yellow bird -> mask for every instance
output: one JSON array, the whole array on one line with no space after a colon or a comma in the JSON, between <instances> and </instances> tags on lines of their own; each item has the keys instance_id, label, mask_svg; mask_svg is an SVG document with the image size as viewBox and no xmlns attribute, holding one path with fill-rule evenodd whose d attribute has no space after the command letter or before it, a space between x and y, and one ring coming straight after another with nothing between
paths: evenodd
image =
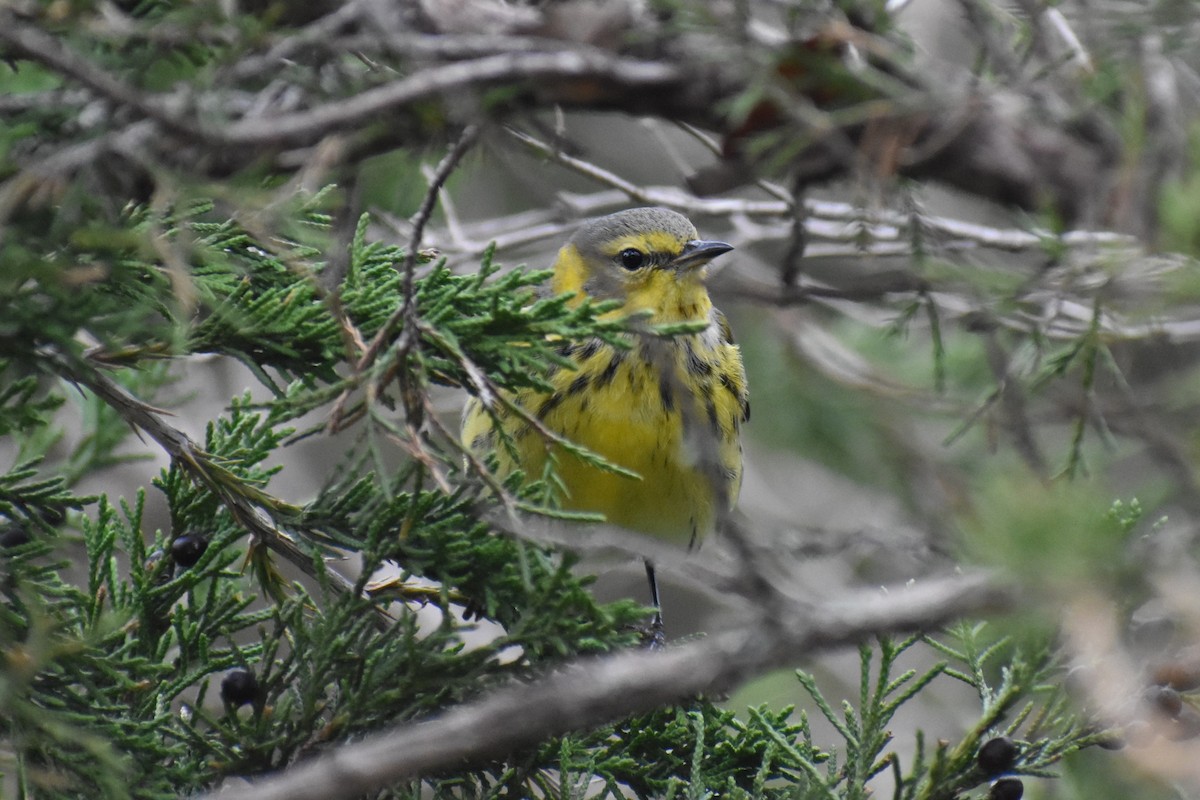
<instances>
[{"instance_id":1,"label":"yellow bird","mask_svg":"<svg viewBox=\"0 0 1200 800\"><path fill-rule=\"evenodd\" d=\"M531 478L540 476L552 452L565 493L560 502L567 509L602 513L608 522L693 549L713 530L721 513L735 505L742 479L741 424L749 419L748 387L741 356L724 315L712 305L705 284L708 262L734 248L724 242L702 240L687 217L665 208L636 208L596 219L582 226L558 252L550 285L555 293L573 292L575 304L587 297L623 302L611 315L649 314L645 330L630 333L628 350L594 339L564 343L560 351L574 364L572 369L555 369L549 377L552 392L523 389L512 398L549 429L640 477L635 478L602 470L548 442L518 416L498 407L492 415L473 397L464 412L462 440L479 457L496 452L502 474L518 468ZM705 326L698 332L672 336L655 335L649 326L666 323L695 323ZM653 565L646 561L654 608L660 607ZM516 460L497 442L497 425L512 442ZM653 620L654 641L662 642L661 613Z\"/></svg>"}]
</instances>

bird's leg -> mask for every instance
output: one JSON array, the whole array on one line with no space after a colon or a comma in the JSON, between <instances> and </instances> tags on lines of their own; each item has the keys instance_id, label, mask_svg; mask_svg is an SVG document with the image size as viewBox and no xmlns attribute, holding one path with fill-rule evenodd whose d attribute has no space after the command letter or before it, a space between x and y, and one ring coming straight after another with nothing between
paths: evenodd
<instances>
[{"instance_id":1,"label":"bird's leg","mask_svg":"<svg viewBox=\"0 0 1200 800\"><path fill-rule=\"evenodd\" d=\"M645 560L646 574L649 582L652 604L655 610L650 627L650 637L646 647L652 650L665 648L665 634L655 570L651 561Z\"/></svg>"}]
</instances>

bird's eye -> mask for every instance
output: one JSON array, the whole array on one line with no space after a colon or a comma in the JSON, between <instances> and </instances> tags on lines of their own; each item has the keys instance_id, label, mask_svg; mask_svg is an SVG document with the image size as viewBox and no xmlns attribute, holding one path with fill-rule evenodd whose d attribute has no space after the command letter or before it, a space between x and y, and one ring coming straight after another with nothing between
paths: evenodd
<instances>
[{"instance_id":1,"label":"bird's eye","mask_svg":"<svg viewBox=\"0 0 1200 800\"><path fill-rule=\"evenodd\" d=\"M643 265L645 258L644 254L640 251L634 248L626 248L619 253L619 258L623 267L628 270L635 270L639 268Z\"/></svg>"}]
</instances>

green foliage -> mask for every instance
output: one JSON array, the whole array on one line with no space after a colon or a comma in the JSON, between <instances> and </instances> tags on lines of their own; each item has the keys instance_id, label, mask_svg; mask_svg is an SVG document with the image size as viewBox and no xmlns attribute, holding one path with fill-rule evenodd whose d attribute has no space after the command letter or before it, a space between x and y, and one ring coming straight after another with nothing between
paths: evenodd
<instances>
[{"instance_id":1,"label":"green foliage","mask_svg":"<svg viewBox=\"0 0 1200 800\"><path fill-rule=\"evenodd\" d=\"M895 783L895 797L907 800L949 800L993 779L976 765L980 745L994 736L1013 737L1018 755L1003 774L1044 778L1061 758L1101 738L1069 712L1066 696L1055 679L1060 671L1044 644L1025 654L1001 639L990 638L982 625L962 624L937 637L886 638L860 646L860 696L853 702L830 703L811 674L796 673L801 686L835 732L836 742L828 745L815 740L808 715L789 706L775 711L762 706L749 709L742 716L703 700L637 717L590 733L545 743L533 753L520 755L488 782L479 796L502 796L505 791L528 795L575 796L585 789L596 798L793 798L860 799L878 795L882 773ZM958 680L975 689L980 701L979 720L956 743L940 740L929 753L920 732L908 766L895 750L891 727L897 710L939 681ZM898 661L916 656L926 663L922 668L900 668ZM537 765L556 763L555 772L539 774Z\"/></svg>"},{"instance_id":2,"label":"green foliage","mask_svg":"<svg viewBox=\"0 0 1200 800\"><path fill-rule=\"evenodd\" d=\"M479 515L496 491L527 507L543 494L514 476L501 487L464 472L453 440L397 423L387 411L417 408L404 387L542 387L548 370L564 366L560 342L595 335L621 345L636 320L612 319L610 307L537 294L546 272L500 271L487 254L478 272L458 275L441 263L416 265L411 306L405 306L404 250L367 241L365 217L352 240L348 271L335 298L322 287L319 237L329 221L319 194L301 210L296 237L265 244L209 203L192 203L163 214L131 209L125 236L71 244L75 262L102 258L111 266L81 294L69 291L68 268L26 270L4 300L6 389L0 417L21 450L40 456L53 451L65 381L82 387L87 432L57 463L29 461L0 476L0 514L31 535L5 549L0 620L0 733L9 743L0 768L38 797L159 797L196 791L229 777L278 770L330 745L397 722L422 718L515 678L528 681L562 659L636 646L646 610L629 601L598 604L571 557L496 533ZM394 789L391 796L560 796L860 798L888 771L909 798L947 798L982 781L970 764L982 736L1027 725L1017 772L1036 775L1084 740L1059 703L1047 712L1029 712L1051 667L1044 654L1030 664L1011 654L996 691L983 678L1000 651L966 629L937 647L947 661L917 670L896 667L918 639L862 647L862 691L854 704L829 702L809 675L799 682L842 741L819 743L805 713L759 706L741 715L703 699L542 744L523 753ZM266 398L237 397L207 424L203 443L170 451L176 458L152 481L171 513L169 530L147 530L145 490L131 498L75 496L69 484L121 462L128 420L147 409L100 386L108 374L147 400L170 382L169 358L203 353L238 359L263 383ZM970 682L984 700L980 721L958 745L940 744L902 769L887 729L899 707L947 677ZM328 420L297 432L290 425L315 410L360 431L314 499L295 503L271 493L289 444L319 434ZM220 697L221 678L232 668L252 672L258 689L243 707ZM186 271L173 271L148 257L155 236L186 255ZM173 545L183 535L207 544L192 560L180 561ZM413 458L389 467L381 432ZM378 357L364 360L358 345L379 338ZM496 634L466 639L486 622ZM361 570L344 569L351 554Z\"/></svg>"},{"instance_id":3,"label":"green foliage","mask_svg":"<svg viewBox=\"0 0 1200 800\"><path fill-rule=\"evenodd\" d=\"M1031 585L1052 587L1067 594L1082 585L1105 579L1115 584L1133 568L1125 553L1132 529L1127 520L1104 512L1106 499L1095 487L1082 483L1056 482L1048 485L1028 477L998 476L986 482L976 496L976 506L964 522L971 551L976 557L988 563L1006 566L1030 581Z\"/></svg>"},{"instance_id":4,"label":"green foliage","mask_svg":"<svg viewBox=\"0 0 1200 800\"><path fill-rule=\"evenodd\" d=\"M1200 131L1193 129L1190 133L1189 171L1184 176L1168 181L1162 190L1159 206L1164 230L1164 246L1171 250L1194 255L1200 254L1200 226L1197 222L1200 217Z\"/></svg>"},{"instance_id":5,"label":"green foliage","mask_svg":"<svg viewBox=\"0 0 1200 800\"><path fill-rule=\"evenodd\" d=\"M12 675L1 698L12 755L2 766L40 796L70 796L91 785L106 797L155 797L194 790L226 776L277 769L317 746L395 721L421 717L552 658L631 646L645 612L633 602L598 605L563 557L496 534L477 519L478 489L464 481L452 492L423 487L419 471L402 470L396 482L363 470L366 450L348 452L339 479L303 508L269 497L270 480L282 468L265 464L295 433L284 424L356 387L334 367L348 360L346 326L368 340L387 326L402 303L402 249L366 243L364 218L335 312L317 281L316 250L291 240L270 251L234 222L213 220L213 204L200 203L158 218L139 210L127 215L128 236L84 243L116 265L84 293L72 292L62 270L40 269L9 276L4 337L8 383L0 417L25 448L41 452L55 439L53 412L63 401L54 373L87 383L79 361L143 367L118 373L147 397L164 381L153 361L172 355L212 352L249 365L272 394L267 403L234 397L227 413L212 420L195 460L175 460L154 483L170 509L170 531L143 531L144 493L130 506L115 498L72 496L61 478L38 478L36 462L16 467L0 479L0 513L33 533L7 555L3 639ZM469 385L466 363L511 386L527 385L563 359L546 337L619 336L621 321L598 322L602 309L533 295L546 273L499 272L487 259L479 273L461 276L435 264L414 283L416 316L422 336L410 365L417 380ZM127 429L115 410L89 391L82 402L92 424L63 466L71 480L110 466ZM247 536L237 499L259 506L306 554L308 580L288 579L263 542ZM235 665L256 673L262 694L249 712L214 705L215 682ZM160 232L185 246L191 265L182 276L145 259L144 238ZM323 555L353 551L364 565L362 576L350 590L330 576ZM504 634L464 652L464 610L503 626ZM186 533L208 543L196 562L184 567L171 557L171 541ZM72 545L58 532L68 511L93 505L90 515L71 518L82 538ZM325 225L318 195L301 221L309 227ZM374 570L399 564L400 575L367 586ZM87 564L81 584L65 552L76 549ZM85 352L78 339L84 331L100 345Z\"/></svg>"},{"instance_id":6,"label":"green foliage","mask_svg":"<svg viewBox=\"0 0 1200 800\"><path fill-rule=\"evenodd\" d=\"M1186 2L1162 0L1142 20L1103 9L1079 27L1067 4L1020 16L992 3L964 3L964 23L979 51L977 75L927 80L884 0L713 4L663 0L578 27L573 3L494 3L500 31L543 30L545 37L463 35L473 20L437 20L438 4L388 16L370 4L172 2L45 0L2 9L6 34L0 74L0 443L10 460L0 480L0 789L34 797L173 797L280 768L398 721L418 719L573 658L636 646L646 611L632 602L598 603L572 557L497 530L502 510L556 513L553 458L543 475L496 479L465 455L437 402L436 385L483 397L545 384L565 341L597 336L622 347L641 321L613 318L613 307L544 294L545 272L500 269L486 253L475 271L368 239L368 220L347 210L391 204L407 217L430 188L420 150L470 119L506 164L504 126L555 107L549 161L625 155L651 129L605 137L606 119L574 116L569 107L667 114L718 130L712 148L735 179L796 179L791 191L765 181L724 206L739 229L765 242L780 223L861 249L862 265L806 275L772 302L814 301L805 310L838 338L807 351L778 335L787 310L736 324L755 383L755 439L792 446L853 480L898 496L939 534L962 520L972 554L1053 593L1138 580L1129 552L1144 515L1139 503L1111 504L1112 489L1073 483L1113 461L1118 434L1144 443L1186 509L1195 505L1191 452L1195 379L1134 393L1125 373L1161 371L1195 339L1196 270L1121 248L1106 256L1044 231L1032 246L979 226L862 212L843 238L811 201L802 216L798 189L846 176L873 210L886 198L890 174L933 175L1040 215L1055 232L1072 220L1065 204L1155 233L1142 191L1158 192L1163 244L1191 253L1199 246L1200 184L1193 174L1159 183L1174 161L1173 75L1194 51ZM998 734L1018 740L1015 774L1039 776L1094 738L1069 714L1045 645L1013 646L967 624L944 635L862 646L858 692L848 701L802 673L803 708L727 710L704 698L392 789L380 796L517 797L530 796L863 798L888 792L905 800L961 797L986 782L974 762L981 743ZM262 386L210 414L198 445L173 428L167 387L200 357L238 361ZM995 122L1000 151L1059 141L1067 158L1042 181L974 157L946 103L946 85L973 86L978 119ZM955 680L977 693L981 707L963 735L916 739L914 756L891 739L902 707ZM290 468L293 443L322 436L334 452L316 497L284 497L276 477ZM117 464L135 473L132 432L171 463L124 498L111 488ZM670 169L627 177L592 168L585 177L632 195L691 156L668 135ZM490 204L488 177L466 170L447 177L468 217ZM1032 477L998 479L981 454L1013 441ZM531 59L542 47L597 70L543 80ZM248 669L259 688L244 706L219 696L224 673ZM223 130L282 120L312 127L223 144ZM1134 70L1094 34L1107 26L1144 46ZM1093 164L1108 197L1065 198L1082 164ZM666 103L645 75L689 51ZM957 475L924 453L920 437L959 446ZM511 67L512 75L455 83L470 61ZM341 114L381 95L393 98L369 119ZM740 211L750 196L776 200L784 212ZM150 521L154 500L165 502L170 524ZM314 179L348 188L305 194ZM535 190L575 192L571 178Z\"/></svg>"},{"instance_id":7,"label":"green foliage","mask_svg":"<svg viewBox=\"0 0 1200 800\"><path fill-rule=\"evenodd\" d=\"M26 430L45 425L48 421L48 416L61 405L61 398L55 397L37 398L38 384L34 376L25 376L0 388L0 436L7 436L17 431Z\"/></svg>"}]
</instances>

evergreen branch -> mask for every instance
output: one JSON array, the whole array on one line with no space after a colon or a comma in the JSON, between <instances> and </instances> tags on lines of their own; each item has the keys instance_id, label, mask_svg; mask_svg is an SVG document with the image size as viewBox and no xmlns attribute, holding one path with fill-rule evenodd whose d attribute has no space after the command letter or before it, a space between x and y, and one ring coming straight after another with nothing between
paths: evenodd
<instances>
[{"instance_id":1,"label":"evergreen branch","mask_svg":"<svg viewBox=\"0 0 1200 800\"><path fill-rule=\"evenodd\" d=\"M91 365L58 353L44 353L48 361L62 378L76 385L86 388L114 409L125 422L148 435L199 485L211 490L239 524L253 535L255 541L262 544L315 580L332 576L332 585L341 591L352 591L353 584L334 570L320 576L313 565L312 556L297 546L291 538L272 524L271 516L279 512L299 517L300 510L239 479L218 463L184 432L166 423L162 418L167 412L144 403Z\"/></svg>"},{"instance_id":2,"label":"evergreen branch","mask_svg":"<svg viewBox=\"0 0 1200 800\"><path fill-rule=\"evenodd\" d=\"M0 209L6 266L0 270L0 434L12 435L19 462L0 482L0 791L61 798L96 787L107 796L159 798L286 769L387 726L447 715L397 733L411 744L400 757L350 765L428 776L378 792L390 796L867 797L880 770L893 768L896 797L957 798L990 778L982 757L988 739L1019 739L1009 774L1042 775L1066 753L1096 741L1069 711L1049 644L1031 661L965 630L954 666L903 670L895 660L907 643L863 647L857 700L812 692L847 741L819 752L803 711L757 712L744 722L694 699L579 736L545 740L549 732L735 681L851 633L828 627L856 610L801 598L796 563L813 545L770 547L736 528L713 544L741 555L691 562L607 527L581 530L518 514L563 486L552 455L540 475L495 477L435 413L434 384L465 389L498 409L563 366L558 342L629 334L604 311L534 294L534 272L495 274L491 246L476 277L438 265L417 271L436 239L428 220L440 202L452 240L529 242L569 234L569 216L630 200L718 216L737 241L784 252L782 265L750 257L711 286L775 305L816 302L899 333L909 324L933 343L937 410L957 414L984 389L963 344L996 338L1001 387L977 413L1006 412L1027 442L1046 425L1075 420L1071 465L1094 460L1084 421L1144 439L1182 488L1195 488L1182 429L1196 408L1147 373L1175 377L1161 345L1200 338L1191 261L1147 256L1127 237L1059 231L1057 224L1100 220L1147 234L1170 213L1186 218L1163 242L1196 251L1195 185L1163 186L1183 160L1169 133L1186 131L1173 78L1196 75L1149 24L1141 79L1119 75L1088 24L1077 38L1058 9L972 21L1011 87L997 86L995 68L926 70L890 17L908 1L838 3L809 16L794 1L715 4L436 2L389 4L358 0L244 9L215 22L180 5L151 0L131 10L66 3L39 14L30 2L0 8L0 50L11 123L0 128ZM598 604L572 553L610 547L653 558L731 604L744 627L655 656L635 653L542 676L563 659L629 647L646 612L631 601ZM612 190L579 196L530 179L563 205L458 228L446 182L479 126L562 107L553 135L516 144ZM607 170L604 149L572 149L573 109L650 113L667 125L695 120L715 134L693 133L737 184L755 182L765 195L702 197ZM140 379L104 369L201 351L241 362L275 397L234 401L197 444L172 426ZM806 184L854 174L875 203L897 178L940 178L971 193L1052 216L1051 230L1008 231L929 217L915 205L899 215L805 198ZM279 422L312 415L350 390L359 394L341 422L368 421L315 500L301 509L266 493L288 452ZM948 534L972 504L901 427L876 418L846 433L801 406L795 415L862 462L859 432L879 428L904 472L905 507ZM143 503L102 495L93 515L62 515L86 502L61 487L115 463L130 429L156 441L173 463L155 483L167 499L171 527L155 531ZM901 363L874 370L847 328L778 312L789 345L841 385L918 400ZM346 225L384 187L336 189L293 203L332 169L336 180L399 143L391 189L429 180L397 248L366 243L370 217ZM941 674L977 689L983 708L956 745L920 732L911 770L891 746L890 717ZM1007 409L1061 339L1077 344L1052 362L1049 413ZM801 251L807 256L917 254L914 267L830 269L810 259L794 274ZM261 603L248 572L281 598L283 557L314 579L294 583L285 602ZM362 565L351 591L326 568L324 547L340 547ZM86 391L81 426L52 416L66 380ZM434 170L410 146L466 128ZM217 673L234 666L248 681L246 706L220 682L224 716L215 710ZM1022 255L985 268L952 255L985 247ZM763 330L746 323L745 354L753 378L761 369ZM1063 67L1093 62L1105 80L1082 87ZM1190 699L1165 686L1186 709L1175 734L1200 731ZM1084 404L1058 390L1068 370L1083 374ZM1133 571L1113 549L1099 580L1124 593L1108 574ZM894 295L927 315L892 323ZM329 211L346 263L321 262L331 240ZM780 413L779 387L769 374L763 396ZM1071 529L1059 503L1038 517ZM218 204L191 208L192 191L216 194ZM995 0L963 0L963 6L1003 14ZM82 427L82 441L64 461L60 448ZM354 367L373 339L379 348L362 371ZM403 602L385 631L376 613ZM1140 673L1112 699L1142 690ZM1129 397L1113 407L1110 377ZM610 662L640 673L605 677ZM1115 366L1137 365L1130 387ZM225 147L231 131L252 146ZM976 606L946 601L945 615ZM789 174L791 192L766 179Z\"/></svg>"},{"instance_id":3,"label":"evergreen branch","mask_svg":"<svg viewBox=\"0 0 1200 800\"><path fill-rule=\"evenodd\" d=\"M556 735L589 728L701 694L722 693L756 675L819 652L881 634L930 628L963 615L995 612L1012 606L1012 593L983 574L928 580L892 594L859 593L818 605L788 608L783 619L767 619L760 615L708 638L658 652L629 652L570 665L533 682L500 689L482 699L427 720L335 749L248 788L242 785L206 796L206 800L331 800L355 797L399 781L504 755Z\"/></svg>"},{"instance_id":4,"label":"evergreen branch","mask_svg":"<svg viewBox=\"0 0 1200 800\"><path fill-rule=\"evenodd\" d=\"M402 326L400 338L396 345L397 362L403 365L416 337L416 297L414 287L415 268L423 232L433 212L440 192L446 181L478 137L479 127L471 125L464 129L456 144L437 166L421 205L412 222L413 229L404 257L402 291L403 301L382 325L356 365L355 372L360 375L370 369L383 349L392 339L398 326ZM342 409L349 395L349 387L336 404L331 417L331 430L338 430ZM415 418L415 406L410 397L411 393L405 392L404 399L411 418ZM378 389L373 387L368 389L372 395L377 394Z\"/></svg>"}]
</instances>

